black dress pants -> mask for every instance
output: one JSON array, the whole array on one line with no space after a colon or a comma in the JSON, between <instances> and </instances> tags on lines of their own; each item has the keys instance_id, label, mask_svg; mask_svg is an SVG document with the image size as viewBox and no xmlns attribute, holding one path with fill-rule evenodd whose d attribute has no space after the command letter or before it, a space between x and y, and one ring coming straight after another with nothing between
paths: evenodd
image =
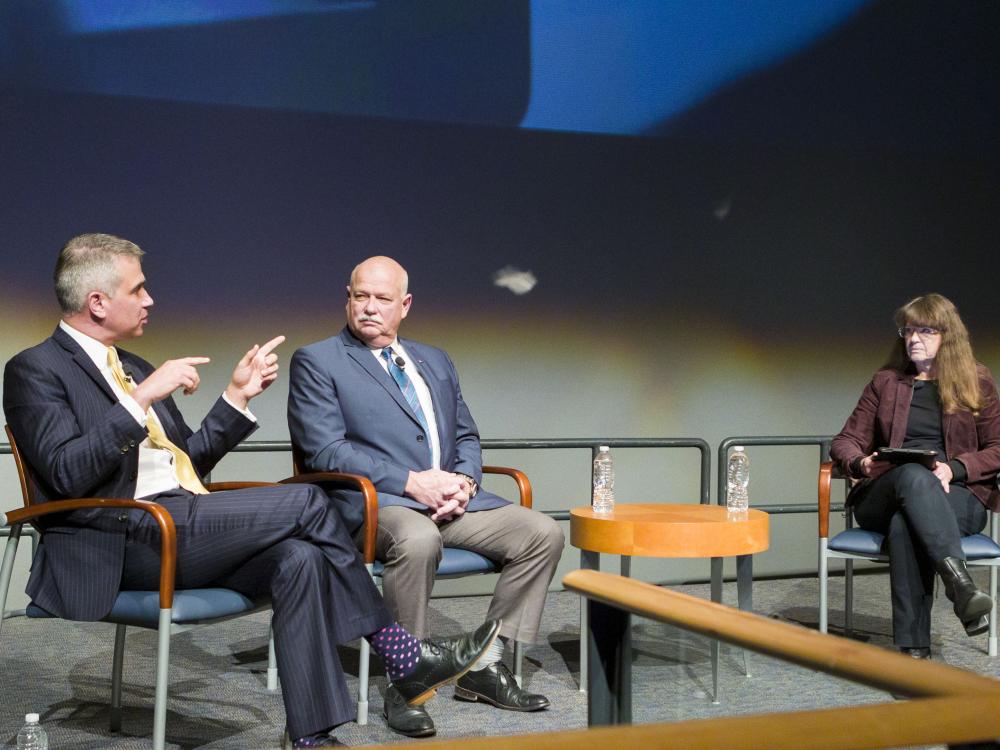
<instances>
[{"instance_id":1,"label":"black dress pants","mask_svg":"<svg viewBox=\"0 0 1000 750\"><path fill-rule=\"evenodd\" d=\"M266 594L271 597L276 654L288 728L292 737L304 736L355 719L356 704L348 693L336 646L370 634L391 623L390 616L340 518L323 491L311 485L293 485L195 495L182 491L149 498L165 506L174 519L178 537L176 588L229 587L251 598ZM138 522L129 526L122 590L149 590L158 588L160 530L148 514L141 514Z\"/></svg>"},{"instance_id":2,"label":"black dress pants","mask_svg":"<svg viewBox=\"0 0 1000 750\"><path fill-rule=\"evenodd\" d=\"M936 564L946 557L964 558L961 548L961 537L981 531L986 525L987 511L980 501L963 485L952 484L947 494L937 477L929 470L918 464L903 464L856 488L850 497L855 518L861 528L885 534L889 559L894 643L901 647L930 647L930 620Z\"/></svg>"}]
</instances>

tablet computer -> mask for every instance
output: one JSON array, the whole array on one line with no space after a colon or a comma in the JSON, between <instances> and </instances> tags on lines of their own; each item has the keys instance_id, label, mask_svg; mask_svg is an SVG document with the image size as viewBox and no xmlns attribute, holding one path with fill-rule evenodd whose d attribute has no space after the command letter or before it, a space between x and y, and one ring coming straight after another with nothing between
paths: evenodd
<instances>
[{"instance_id":1,"label":"tablet computer","mask_svg":"<svg viewBox=\"0 0 1000 750\"><path fill-rule=\"evenodd\" d=\"M933 469L937 460L938 452L934 450L924 449L890 448L886 447L878 448L875 459L889 462L893 464L914 463L919 463L929 469Z\"/></svg>"}]
</instances>

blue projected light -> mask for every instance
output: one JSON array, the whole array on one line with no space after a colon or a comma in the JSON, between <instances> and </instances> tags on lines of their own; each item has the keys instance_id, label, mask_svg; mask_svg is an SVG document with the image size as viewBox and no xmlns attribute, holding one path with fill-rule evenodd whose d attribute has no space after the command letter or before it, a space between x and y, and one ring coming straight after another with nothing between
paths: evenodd
<instances>
[{"instance_id":1,"label":"blue projected light","mask_svg":"<svg viewBox=\"0 0 1000 750\"><path fill-rule=\"evenodd\" d=\"M575 0L546 0L531 3L532 80L530 105L520 125L527 128L605 133L637 134L697 103L724 85L792 54L828 33L868 4L870 0L830 0L820 3L785 0L737 2L730 0L610 0L582 2Z\"/></svg>"},{"instance_id":2,"label":"blue projected light","mask_svg":"<svg viewBox=\"0 0 1000 750\"><path fill-rule=\"evenodd\" d=\"M119 0L60 0L61 9L70 31L82 34L118 30L165 27L198 24L204 24L245 19L309 13L322 13L368 9L374 7L376 0L210 0L147 0L141 3L124 3Z\"/></svg>"}]
</instances>

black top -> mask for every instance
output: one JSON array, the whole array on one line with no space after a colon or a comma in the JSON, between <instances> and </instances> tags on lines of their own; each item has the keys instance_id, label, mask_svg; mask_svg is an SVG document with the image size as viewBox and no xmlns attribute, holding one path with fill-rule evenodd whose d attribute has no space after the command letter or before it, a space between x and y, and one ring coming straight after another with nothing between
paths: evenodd
<instances>
[{"instance_id":1,"label":"black top","mask_svg":"<svg viewBox=\"0 0 1000 750\"><path fill-rule=\"evenodd\" d=\"M907 448L936 450L941 458L946 457L942 427L942 413L937 380L913 380L913 395L909 412L905 436L902 447ZM966 480L967 474L964 464L957 460L947 461L953 473L953 481L960 482Z\"/></svg>"}]
</instances>

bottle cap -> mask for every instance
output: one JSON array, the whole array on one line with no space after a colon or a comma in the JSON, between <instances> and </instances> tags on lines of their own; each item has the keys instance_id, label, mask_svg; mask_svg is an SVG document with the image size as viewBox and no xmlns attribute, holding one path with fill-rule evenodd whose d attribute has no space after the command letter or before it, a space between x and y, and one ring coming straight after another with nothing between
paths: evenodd
<instances>
[{"instance_id":1,"label":"bottle cap","mask_svg":"<svg viewBox=\"0 0 1000 750\"><path fill-rule=\"evenodd\" d=\"M38 713L29 713L25 715L25 722L29 724L35 724L39 723L40 718Z\"/></svg>"},{"instance_id":2,"label":"bottle cap","mask_svg":"<svg viewBox=\"0 0 1000 750\"><path fill-rule=\"evenodd\" d=\"M734 452L738 451L739 452L743 452L744 450L744 446L734 446L733 449Z\"/></svg>"},{"instance_id":3,"label":"bottle cap","mask_svg":"<svg viewBox=\"0 0 1000 750\"><path fill-rule=\"evenodd\" d=\"M610 450L609 446L605 446L601 445L603 446L599 446L599 452L609 452Z\"/></svg>"}]
</instances>

